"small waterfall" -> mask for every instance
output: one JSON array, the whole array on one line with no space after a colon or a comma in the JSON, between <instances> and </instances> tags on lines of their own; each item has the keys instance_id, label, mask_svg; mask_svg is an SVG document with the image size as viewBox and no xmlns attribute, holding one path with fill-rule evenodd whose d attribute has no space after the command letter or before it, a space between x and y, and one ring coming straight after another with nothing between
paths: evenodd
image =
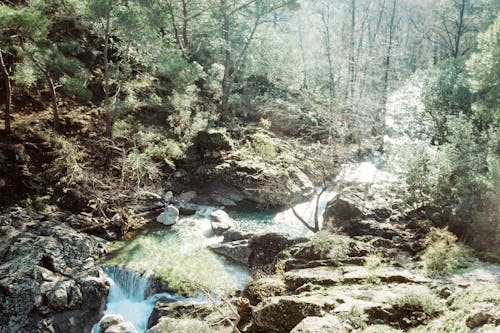
<instances>
[{"instance_id":1,"label":"small waterfall","mask_svg":"<svg viewBox=\"0 0 500 333\"><path fill-rule=\"evenodd\" d=\"M163 297L170 299L173 301L184 300L184 298L166 293L162 293L147 297L152 273L148 272L141 274L128 269L115 266L107 266L103 269L110 283L110 289L105 310L103 317L111 314L121 316L126 324L140 332L145 332L147 329L147 322L157 300ZM98 322L93 328L92 333L101 333Z\"/></svg>"},{"instance_id":2,"label":"small waterfall","mask_svg":"<svg viewBox=\"0 0 500 333\"><path fill-rule=\"evenodd\" d=\"M120 286L124 294L129 298L140 300L145 300L147 291L150 285L151 272L146 272L141 275L134 271L116 266L106 266L104 269L105 273L117 284Z\"/></svg>"}]
</instances>

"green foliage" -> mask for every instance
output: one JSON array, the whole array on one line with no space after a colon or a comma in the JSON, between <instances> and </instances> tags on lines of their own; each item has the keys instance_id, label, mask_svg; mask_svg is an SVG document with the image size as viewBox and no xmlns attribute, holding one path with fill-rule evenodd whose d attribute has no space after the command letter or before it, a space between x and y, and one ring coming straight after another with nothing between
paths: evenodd
<instances>
[{"instance_id":1,"label":"green foliage","mask_svg":"<svg viewBox=\"0 0 500 333\"><path fill-rule=\"evenodd\" d=\"M364 267L368 268L369 270L373 271L380 267L384 266L384 259L381 253L377 253L373 254L369 254L364 258L365 260Z\"/></svg>"},{"instance_id":2,"label":"green foliage","mask_svg":"<svg viewBox=\"0 0 500 333\"><path fill-rule=\"evenodd\" d=\"M476 126L484 130L492 126L500 126L500 90L497 83L500 82L500 14L497 18L487 31L478 35L478 46L479 52L473 54L467 63L467 68L471 77L471 86L476 95L475 101L472 106L475 113Z\"/></svg>"},{"instance_id":3,"label":"green foliage","mask_svg":"<svg viewBox=\"0 0 500 333\"><path fill-rule=\"evenodd\" d=\"M446 274L453 272L460 264L464 264L470 257L469 251L462 245L458 243L455 235L445 229L432 228L425 240L426 247L421 256L425 268L427 273L432 276Z\"/></svg>"},{"instance_id":4,"label":"green foliage","mask_svg":"<svg viewBox=\"0 0 500 333\"><path fill-rule=\"evenodd\" d=\"M488 303L500 305L500 290L494 287L478 284L480 285L473 285L464 290L460 290L449 297L447 301L449 305L448 309L443 314L438 320L432 322L427 325L416 328L409 331L411 333L447 333L451 332L456 333L467 333L471 331L466 325L466 319L470 313L475 304L484 304Z\"/></svg>"},{"instance_id":5,"label":"green foliage","mask_svg":"<svg viewBox=\"0 0 500 333\"><path fill-rule=\"evenodd\" d=\"M25 88L29 88L37 81L37 77L36 70L34 67L29 64L23 63L25 64L20 64L16 66L14 73L11 78L19 85Z\"/></svg>"},{"instance_id":6,"label":"green foliage","mask_svg":"<svg viewBox=\"0 0 500 333\"><path fill-rule=\"evenodd\" d=\"M88 155L77 142L68 138L55 134L49 134L45 139L49 142L53 148L52 156L53 158L52 162L47 171L53 179L57 179L58 184L65 186L74 186L90 180L89 169L87 164L88 160Z\"/></svg>"},{"instance_id":7,"label":"green foliage","mask_svg":"<svg viewBox=\"0 0 500 333\"><path fill-rule=\"evenodd\" d=\"M272 138L264 133L259 132L251 135L251 144L255 152L261 157L265 160L271 160L275 159L278 155L274 144Z\"/></svg>"},{"instance_id":8,"label":"green foliage","mask_svg":"<svg viewBox=\"0 0 500 333\"><path fill-rule=\"evenodd\" d=\"M458 116L462 114L467 116L471 116L471 110L472 94L470 90L470 84L467 77L464 73L464 69L457 61L449 61L444 63L436 69L429 72L429 75L424 85L423 99L426 111L434 121L433 140L440 144L448 141L448 134L446 122L449 115Z\"/></svg>"},{"instance_id":9,"label":"green foliage","mask_svg":"<svg viewBox=\"0 0 500 333\"><path fill-rule=\"evenodd\" d=\"M140 126L134 126L131 119L115 121L114 130L117 139L121 139L132 138L133 143L132 148L124 147L126 152L121 158L121 165L122 181L132 181L138 186L149 184L159 181L164 174L164 167L175 168L172 161L184 157L184 150L179 142L167 137L162 133L153 129Z\"/></svg>"},{"instance_id":10,"label":"green foliage","mask_svg":"<svg viewBox=\"0 0 500 333\"><path fill-rule=\"evenodd\" d=\"M390 301L391 306L396 310L402 311L406 313L411 313L421 312L429 316L434 316L441 312L443 308L443 306L438 297L431 292L428 287L422 286L408 286L405 291L401 293L398 297L392 298Z\"/></svg>"},{"instance_id":11,"label":"green foliage","mask_svg":"<svg viewBox=\"0 0 500 333\"><path fill-rule=\"evenodd\" d=\"M311 242L314 252L319 255L320 258L324 259L328 258L334 260L339 259L344 257L348 250L349 243L349 239L347 237L338 235L333 235L328 231L322 231L317 232L312 238Z\"/></svg>"},{"instance_id":12,"label":"green foliage","mask_svg":"<svg viewBox=\"0 0 500 333\"><path fill-rule=\"evenodd\" d=\"M16 7L0 4L0 37L4 40L12 38L9 29L15 29L18 35L28 40L33 41L44 39L46 37L48 30L48 20L43 14L43 13L31 7Z\"/></svg>"}]
</instances>

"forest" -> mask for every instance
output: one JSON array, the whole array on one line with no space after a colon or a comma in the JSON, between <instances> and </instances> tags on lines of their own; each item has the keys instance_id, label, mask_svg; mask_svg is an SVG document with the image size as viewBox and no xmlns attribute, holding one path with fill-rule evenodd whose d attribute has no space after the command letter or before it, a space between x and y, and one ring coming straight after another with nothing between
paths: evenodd
<instances>
[{"instance_id":1,"label":"forest","mask_svg":"<svg viewBox=\"0 0 500 333\"><path fill-rule=\"evenodd\" d=\"M108 333L229 332L265 333L334 332L392 333L399 332L497 332L500 322L500 2L495 0L1 0L0 15L0 332Z\"/></svg>"}]
</instances>

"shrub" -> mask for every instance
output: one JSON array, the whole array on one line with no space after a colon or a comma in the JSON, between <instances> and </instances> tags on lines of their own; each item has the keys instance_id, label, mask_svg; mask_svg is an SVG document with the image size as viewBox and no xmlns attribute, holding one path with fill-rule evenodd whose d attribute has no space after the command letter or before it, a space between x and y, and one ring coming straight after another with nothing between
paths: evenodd
<instances>
[{"instance_id":1,"label":"shrub","mask_svg":"<svg viewBox=\"0 0 500 333\"><path fill-rule=\"evenodd\" d=\"M469 257L469 253L463 245L457 244L457 237L445 228L444 229L432 228L425 240L427 247L423 252L421 256L425 268L427 272L431 276L450 273L454 270L461 264L465 263Z\"/></svg>"},{"instance_id":2,"label":"shrub","mask_svg":"<svg viewBox=\"0 0 500 333\"><path fill-rule=\"evenodd\" d=\"M48 170L47 170L54 179L59 179L57 182L65 186L72 186L84 181L88 181L90 179L89 174L89 169L85 161L88 161L88 154L77 143L70 139L57 134L52 134L45 139L49 141L54 150L53 151L53 160Z\"/></svg>"},{"instance_id":3,"label":"shrub","mask_svg":"<svg viewBox=\"0 0 500 333\"><path fill-rule=\"evenodd\" d=\"M402 328L414 327L427 322L432 318L437 316L442 311L443 306L438 298L425 286L409 286L397 297L390 299L390 304L393 309L393 317Z\"/></svg>"},{"instance_id":4,"label":"shrub","mask_svg":"<svg viewBox=\"0 0 500 333\"><path fill-rule=\"evenodd\" d=\"M271 160L275 159L278 155L274 144L272 138L267 135L263 133L257 133L251 136L251 144L256 153L265 160Z\"/></svg>"},{"instance_id":5,"label":"shrub","mask_svg":"<svg viewBox=\"0 0 500 333\"><path fill-rule=\"evenodd\" d=\"M375 270L383 265L384 259L383 261L383 257L380 253L377 253L373 254L367 254L369 255L365 256L365 260L364 267L368 268L370 270Z\"/></svg>"}]
</instances>

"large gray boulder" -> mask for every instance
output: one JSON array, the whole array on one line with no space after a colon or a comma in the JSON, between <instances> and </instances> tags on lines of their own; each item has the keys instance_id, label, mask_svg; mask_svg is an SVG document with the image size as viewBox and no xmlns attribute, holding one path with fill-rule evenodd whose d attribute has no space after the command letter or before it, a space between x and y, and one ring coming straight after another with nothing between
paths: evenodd
<instances>
[{"instance_id":1,"label":"large gray boulder","mask_svg":"<svg viewBox=\"0 0 500 333\"><path fill-rule=\"evenodd\" d=\"M281 333L288 333L305 318L311 316L323 316L326 310L333 309L335 305L335 299L327 296L317 295L305 296L307 297L285 296L279 296L266 299L254 308L253 317L253 323L257 328Z\"/></svg>"},{"instance_id":2,"label":"large gray boulder","mask_svg":"<svg viewBox=\"0 0 500 333\"><path fill-rule=\"evenodd\" d=\"M178 221L179 217L179 211L176 207L172 205L168 205L162 213L158 216L156 220L158 222L167 226L169 226L173 225Z\"/></svg>"},{"instance_id":3,"label":"large gray boulder","mask_svg":"<svg viewBox=\"0 0 500 333\"><path fill-rule=\"evenodd\" d=\"M249 258L251 254L251 250L250 249L248 240L238 240L234 241L216 244L210 246L211 250L216 253L228 258L237 263L245 266L248 265Z\"/></svg>"},{"instance_id":4,"label":"large gray boulder","mask_svg":"<svg viewBox=\"0 0 500 333\"><path fill-rule=\"evenodd\" d=\"M101 268L94 266L94 260L105 254L105 241L96 237L80 233L57 220L58 215L41 215L18 208L5 211L0 214L0 231L2 238L0 245L0 332L75 332L90 331L94 323L98 322L104 309L109 289L109 285Z\"/></svg>"},{"instance_id":5,"label":"large gray boulder","mask_svg":"<svg viewBox=\"0 0 500 333\"><path fill-rule=\"evenodd\" d=\"M210 214L211 226L214 233L214 234L219 236L223 234L225 232L232 228L236 225L236 221L229 216L225 211L221 210L217 210Z\"/></svg>"}]
</instances>

